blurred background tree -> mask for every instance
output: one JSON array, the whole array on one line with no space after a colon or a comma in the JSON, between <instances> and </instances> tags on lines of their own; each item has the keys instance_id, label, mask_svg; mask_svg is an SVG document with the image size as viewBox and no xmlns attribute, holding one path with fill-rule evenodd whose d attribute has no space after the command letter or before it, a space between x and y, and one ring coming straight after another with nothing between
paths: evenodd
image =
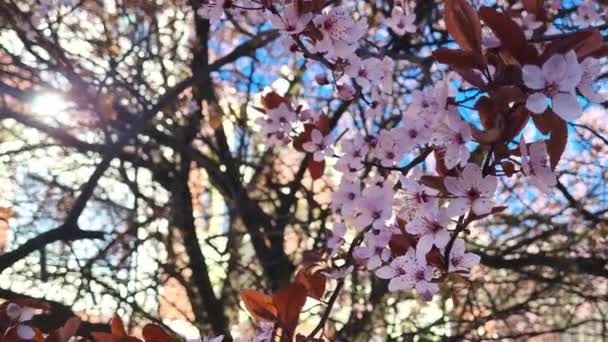
<instances>
[{"instance_id":1,"label":"blurred background tree","mask_svg":"<svg viewBox=\"0 0 608 342\"><path fill-rule=\"evenodd\" d=\"M313 181L306 171L307 157L291 148L266 147L254 119L260 116L261 95L273 90L328 115L334 132L362 130L360 120L370 108L362 101L347 103L336 98L330 85L318 85L314 77L323 72L322 66L291 52L289 38L280 36L261 12L234 7L215 24L195 14L202 4L197 0L97 0L1 0L0 5L0 267L0 298L8 300L23 296L49 300L52 312L34 318L42 329L54 329L74 313L84 320L81 334L105 330L113 312L120 313L134 330L151 321L188 338L210 334L242 335L253 329L239 299L239 291L248 288L275 290L287 284L309 251L322 248L332 226L330 200L340 175L329 167L323 178ZM465 240L482 259L470 280L456 279L443 286L439 297L427 305L410 293L388 293L385 282L355 270L349 277L330 322L342 340L436 340L533 339L556 340L567 337L587 341L608 339L608 235L607 174L608 136L605 106L587 106L582 121L570 124L571 141L559 167L558 186L550 197L520 185L520 178L503 179L498 196L510 209L470 227ZM376 52L375 38L383 38L382 53L395 59L393 94L383 99L386 119L374 129L388 128L410 100L412 91L426 87L448 73L429 59L431 48L452 44L442 21L442 1L405 1L415 9L418 34L399 37L382 25L395 5L393 1L357 0L347 5L368 21L371 27L359 55ZM566 32L579 29L582 20L579 1L565 1L552 14L555 29ZM302 330L313 328L324 305L309 301L303 315ZM521 4L502 1L498 4L484 2L521 12ZM589 2L601 14L602 3ZM433 169L432 155L423 166Z\"/></svg>"}]
</instances>

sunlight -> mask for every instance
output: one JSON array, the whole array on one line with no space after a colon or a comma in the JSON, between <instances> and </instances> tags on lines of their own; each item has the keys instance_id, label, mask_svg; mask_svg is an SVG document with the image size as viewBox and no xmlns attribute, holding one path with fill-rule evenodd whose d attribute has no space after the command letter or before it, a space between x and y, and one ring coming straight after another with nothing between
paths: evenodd
<instances>
[{"instance_id":1,"label":"sunlight","mask_svg":"<svg viewBox=\"0 0 608 342\"><path fill-rule=\"evenodd\" d=\"M42 93L36 96L35 96L32 102L32 112L39 115L46 116L51 116L59 114L68 108L68 104L59 94L53 93Z\"/></svg>"}]
</instances>

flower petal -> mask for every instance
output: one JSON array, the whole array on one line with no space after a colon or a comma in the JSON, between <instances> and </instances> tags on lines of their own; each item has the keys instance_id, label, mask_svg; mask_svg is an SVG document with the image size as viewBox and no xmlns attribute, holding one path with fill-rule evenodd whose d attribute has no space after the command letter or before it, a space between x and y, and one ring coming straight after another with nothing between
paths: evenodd
<instances>
[{"instance_id":1,"label":"flower petal","mask_svg":"<svg viewBox=\"0 0 608 342\"><path fill-rule=\"evenodd\" d=\"M531 111L531 112L536 114L540 114L544 112L548 106L545 95L541 93L534 93L530 95L529 95L526 101L526 108Z\"/></svg>"},{"instance_id":2,"label":"flower petal","mask_svg":"<svg viewBox=\"0 0 608 342\"><path fill-rule=\"evenodd\" d=\"M572 121L578 119L582 114L582 109L575 95L568 93L559 93L552 98L553 104L553 110L562 118L567 121Z\"/></svg>"}]
</instances>

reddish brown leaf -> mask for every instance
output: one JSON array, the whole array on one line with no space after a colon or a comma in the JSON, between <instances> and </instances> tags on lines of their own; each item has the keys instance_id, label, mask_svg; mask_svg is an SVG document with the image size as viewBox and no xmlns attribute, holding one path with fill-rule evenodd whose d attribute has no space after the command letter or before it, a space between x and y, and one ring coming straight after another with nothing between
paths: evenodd
<instances>
[{"instance_id":1,"label":"reddish brown leaf","mask_svg":"<svg viewBox=\"0 0 608 342\"><path fill-rule=\"evenodd\" d=\"M481 27L479 18L474 8L469 4L468 0L446 0L444 3L444 18L447 29L454 39L463 49L472 51L481 52Z\"/></svg>"},{"instance_id":2,"label":"reddish brown leaf","mask_svg":"<svg viewBox=\"0 0 608 342\"><path fill-rule=\"evenodd\" d=\"M567 142L568 136L567 123L559 117L559 121L555 121L551 131L550 137L547 141L547 148L550 160L551 168L554 171L565 149Z\"/></svg>"},{"instance_id":3,"label":"reddish brown leaf","mask_svg":"<svg viewBox=\"0 0 608 342\"><path fill-rule=\"evenodd\" d=\"M485 129L489 129L495 127L498 113L496 107L494 103L489 97L483 96L478 99L474 107L478 111L480 119L481 124Z\"/></svg>"},{"instance_id":4,"label":"reddish brown leaf","mask_svg":"<svg viewBox=\"0 0 608 342\"><path fill-rule=\"evenodd\" d=\"M544 21L546 14L543 4L544 0L523 0L523 3L525 10L535 15L536 20Z\"/></svg>"},{"instance_id":5,"label":"reddish brown leaf","mask_svg":"<svg viewBox=\"0 0 608 342\"><path fill-rule=\"evenodd\" d=\"M550 58L553 54L560 53L562 54L574 49L580 61L602 47L602 37L599 31L595 29L583 31L576 32L561 38L552 41L544 50L541 59L543 62Z\"/></svg>"},{"instance_id":6,"label":"reddish brown leaf","mask_svg":"<svg viewBox=\"0 0 608 342\"><path fill-rule=\"evenodd\" d=\"M549 108L541 114L536 114L532 116L533 121L538 130L545 135L551 132L553 127L557 125L561 118Z\"/></svg>"},{"instance_id":7,"label":"reddish brown leaf","mask_svg":"<svg viewBox=\"0 0 608 342\"><path fill-rule=\"evenodd\" d=\"M323 160L319 162L315 161L311 158L308 164L308 170L312 179L315 180L320 178L323 176L325 167L325 161Z\"/></svg>"},{"instance_id":8,"label":"reddish brown leaf","mask_svg":"<svg viewBox=\"0 0 608 342\"><path fill-rule=\"evenodd\" d=\"M291 340L297 326L300 312L306 301L307 291L305 287L301 284L296 282L289 285L288 287L280 289L273 295L272 302L278 313L278 318L281 325Z\"/></svg>"},{"instance_id":9,"label":"reddish brown leaf","mask_svg":"<svg viewBox=\"0 0 608 342\"><path fill-rule=\"evenodd\" d=\"M503 170L508 177L510 177L514 174L515 170L515 167L513 163L509 161L502 161L501 164Z\"/></svg>"},{"instance_id":10,"label":"reddish brown leaf","mask_svg":"<svg viewBox=\"0 0 608 342\"><path fill-rule=\"evenodd\" d=\"M316 299L321 299L325 293L326 285L326 276L320 272L314 271L310 267L301 270L296 276L296 282L302 284L306 289L309 296Z\"/></svg>"},{"instance_id":11,"label":"reddish brown leaf","mask_svg":"<svg viewBox=\"0 0 608 342\"><path fill-rule=\"evenodd\" d=\"M260 292L253 290L244 290L240 292L240 296L244 303L249 313L256 319L260 321L275 321L277 318L277 310L273 304L273 300L272 297Z\"/></svg>"},{"instance_id":12,"label":"reddish brown leaf","mask_svg":"<svg viewBox=\"0 0 608 342\"><path fill-rule=\"evenodd\" d=\"M478 88L485 91L487 89L487 85L479 73L477 73L470 69L466 69L453 67L454 71L460 75L465 81Z\"/></svg>"},{"instance_id":13,"label":"reddish brown leaf","mask_svg":"<svg viewBox=\"0 0 608 342\"><path fill-rule=\"evenodd\" d=\"M420 178L420 183L444 193L447 193L447 190L444 185L444 178L440 176L437 176L425 175Z\"/></svg>"},{"instance_id":14,"label":"reddish brown leaf","mask_svg":"<svg viewBox=\"0 0 608 342\"><path fill-rule=\"evenodd\" d=\"M64 325L49 335L45 340L47 342L67 342L71 337L75 336L80 326L81 322L80 318L76 317L71 317L73 318L68 319Z\"/></svg>"},{"instance_id":15,"label":"reddish brown leaf","mask_svg":"<svg viewBox=\"0 0 608 342\"><path fill-rule=\"evenodd\" d=\"M522 65L527 64L538 64L538 53L534 47L528 43L523 31L507 14L499 12L492 8L488 7L482 7L479 12L479 16L494 33L501 42L502 46Z\"/></svg>"},{"instance_id":16,"label":"reddish brown leaf","mask_svg":"<svg viewBox=\"0 0 608 342\"><path fill-rule=\"evenodd\" d=\"M115 313L112 318L111 325L111 332L113 336L121 337L127 335L126 332L124 325L120 316L116 313Z\"/></svg>"},{"instance_id":17,"label":"reddish brown leaf","mask_svg":"<svg viewBox=\"0 0 608 342\"><path fill-rule=\"evenodd\" d=\"M277 94L276 92L272 91L262 97L262 105L267 109L273 109L278 107L281 103L285 103L288 104L288 101L283 97Z\"/></svg>"},{"instance_id":18,"label":"reddish brown leaf","mask_svg":"<svg viewBox=\"0 0 608 342\"><path fill-rule=\"evenodd\" d=\"M316 126L312 124L308 123L304 125L304 131L297 136L293 139L293 148L300 152L306 152L303 148L303 144L311 140L311 136L312 130L316 128Z\"/></svg>"},{"instance_id":19,"label":"reddish brown leaf","mask_svg":"<svg viewBox=\"0 0 608 342\"><path fill-rule=\"evenodd\" d=\"M168 342L179 341L169 334L162 328L154 324L148 324L142 329L142 334L145 342Z\"/></svg>"},{"instance_id":20,"label":"reddish brown leaf","mask_svg":"<svg viewBox=\"0 0 608 342\"><path fill-rule=\"evenodd\" d=\"M94 341L97 342L115 342L116 340L114 336L110 333L102 332L91 332L91 336L92 336Z\"/></svg>"},{"instance_id":21,"label":"reddish brown leaf","mask_svg":"<svg viewBox=\"0 0 608 342\"><path fill-rule=\"evenodd\" d=\"M515 112L510 113L504 120L505 127L503 137L504 141L509 141L519 134L525 126L529 120L530 116L530 112L522 104L516 108Z\"/></svg>"},{"instance_id":22,"label":"reddish brown leaf","mask_svg":"<svg viewBox=\"0 0 608 342\"><path fill-rule=\"evenodd\" d=\"M441 269L445 269L445 261L443 256L441 252L437 247L433 247L426 256L427 262L432 265Z\"/></svg>"},{"instance_id":23,"label":"reddish brown leaf","mask_svg":"<svg viewBox=\"0 0 608 342\"><path fill-rule=\"evenodd\" d=\"M438 175L443 176L444 176L448 175L450 171L447 167L444 160L442 153L437 149L433 149L433 153L435 160L435 169Z\"/></svg>"},{"instance_id":24,"label":"reddish brown leaf","mask_svg":"<svg viewBox=\"0 0 608 342\"><path fill-rule=\"evenodd\" d=\"M404 234L393 234L389 242L389 246L393 255L396 256L405 255L408 249L416 245L416 239L411 235L405 232L401 232Z\"/></svg>"},{"instance_id":25,"label":"reddish brown leaf","mask_svg":"<svg viewBox=\"0 0 608 342\"><path fill-rule=\"evenodd\" d=\"M440 48L432 52L433 57L437 62L449 65L455 68L470 69L477 69L481 70L485 67L486 63L484 58L482 54L475 51L467 50L457 50L445 48Z\"/></svg>"}]
</instances>

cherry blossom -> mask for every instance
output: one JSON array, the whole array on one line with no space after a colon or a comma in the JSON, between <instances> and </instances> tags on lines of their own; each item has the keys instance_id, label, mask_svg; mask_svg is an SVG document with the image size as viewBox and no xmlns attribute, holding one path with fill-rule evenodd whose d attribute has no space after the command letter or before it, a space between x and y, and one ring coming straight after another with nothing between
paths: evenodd
<instances>
[{"instance_id":1,"label":"cherry blossom","mask_svg":"<svg viewBox=\"0 0 608 342\"><path fill-rule=\"evenodd\" d=\"M465 248L465 243L463 239L457 238L454 242L450 251L448 268L448 272L463 272L468 273L471 268L479 263L481 258L477 255L473 253L466 253Z\"/></svg>"},{"instance_id":2,"label":"cherry blossom","mask_svg":"<svg viewBox=\"0 0 608 342\"><path fill-rule=\"evenodd\" d=\"M394 194L390 189L374 186L370 186L363 190L361 199L358 203L358 213L354 220L355 227L359 229L363 229L371 224L375 229L380 229L384 226L385 222L391 218L392 214L392 207Z\"/></svg>"},{"instance_id":3,"label":"cherry blossom","mask_svg":"<svg viewBox=\"0 0 608 342\"><path fill-rule=\"evenodd\" d=\"M261 134L267 139L270 144L275 144L280 143L287 144L290 140L289 134L292 128L292 124L297 121L297 116L295 112L284 103L281 103L278 107L268 110L266 116L256 119L256 123L261 127Z\"/></svg>"},{"instance_id":4,"label":"cherry blossom","mask_svg":"<svg viewBox=\"0 0 608 342\"><path fill-rule=\"evenodd\" d=\"M274 28L284 31L288 34L297 34L302 32L306 26L312 19L312 13L307 13L299 15L295 6L293 5L287 5L284 10L281 16L273 14L269 14L269 18Z\"/></svg>"},{"instance_id":5,"label":"cherry blossom","mask_svg":"<svg viewBox=\"0 0 608 342\"><path fill-rule=\"evenodd\" d=\"M414 13L405 14L403 9L401 7L395 6L393 10L389 19L388 25L398 36L402 36L406 33L414 33L417 29L415 23L416 17Z\"/></svg>"},{"instance_id":6,"label":"cherry blossom","mask_svg":"<svg viewBox=\"0 0 608 342\"><path fill-rule=\"evenodd\" d=\"M543 64L542 69L534 65L523 65L522 74L524 82L527 87L536 91L527 98L526 107L532 112L538 114L544 112L548 105L546 101L547 97L551 99L554 112L567 121L574 120L582 115L582 110L574 92L574 88L578 85L581 79L582 72L575 53L571 51L566 54L556 54L552 56Z\"/></svg>"},{"instance_id":7,"label":"cherry blossom","mask_svg":"<svg viewBox=\"0 0 608 342\"><path fill-rule=\"evenodd\" d=\"M388 287L391 292L415 288L419 295L425 300L431 300L433 296L439 289L438 285L432 282L433 278L433 268L428 264L424 255L419 256L412 247L410 248L405 255L397 257L392 260L390 264L380 268L375 271L376 276L383 279L390 279Z\"/></svg>"},{"instance_id":8,"label":"cherry blossom","mask_svg":"<svg viewBox=\"0 0 608 342\"><path fill-rule=\"evenodd\" d=\"M389 229L384 228L382 229L375 229L365 234L366 246L357 246L354 250L353 255L360 263L364 263L367 268L371 270L378 268L384 262L388 261L391 256L391 252L388 246L392 233Z\"/></svg>"},{"instance_id":9,"label":"cherry blossom","mask_svg":"<svg viewBox=\"0 0 608 342\"><path fill-rule=\"evenodd\" d=\"M346 233L346 227L343 223L339 223L334 226L334 228L331 232L331 237L327 240L326 245L329 251L330 256L333 256L339 249L342 245L344 241L344 236Z\"/></svg>"},{"instance_id":10,"label":"cherry blossom","mask_svg":"<svg viewBox=\"0 0 608 342\"><path fill-rule=\"evenodd\" d=\"M600 103L606 100L603 96L594 92L592 86L595 80L599 75L601 71L601 67L599 59L591 57L586 57L580 64L582 71L582 76L577 88L581 93L584 96L590 101L596 103Z\"/></svg>"},{"instance_id":11,"label":"cherry blossom","mask_svg":"<svg viewBox=\"0 0 608 342\"><path fill-rule=\"evenodd\" d=\"M436 128L432 140L437 145L442 146L442 156L446 166L449 170L458 165L464 166L469 159L470 153L466 145L470 140L472 136L471 129L468 123L461 119L456 109L452 109L447 115L447 119L445 123L439 124Z\"/></svg>"},{"instance_id":12,"label":"cherry blossom","mask_svg":"<svg viewBox=\"0 0 608 342\"><path fill-rule=\"evenodd\" d=\"M521 27L524 31L526 37L529 39L531 38L535 30L542 26L542 22L537 21L535 15L526 11L522 11L521 16L514 19Z\"/></svg>"},{"instance_id":13,"label":"cherry blossom","mask_svg":"<svg viewBox=\"0 0 608 342\"><path fill-rule=\"evenodd\" d=\"M521 163L522 172L529 178L529 182L545 193L551 193L552 188L556 185L556 177L550 167L546 144L544 141L537 141L527 145L523 136L520 141Z\"/></svg>"},{"instance_id":14,"label":"cherry blossom","mask_svg":"<svg viewBox=\"0 0 608 342\"><path fill-rule=\"evenodd\" d=\"M361 191L359 183L351 181L345 178L343 178L336 191L332 194L332 207L334 211L339 212L344 215L350 216L354 214L359 200L361 196Z\"/></svg>"},{"instance_id":15,"label":"cherry blossom","mask_svg":"<svg viewBox=\"0 0 608 342\"><path fill-rule=\"evenodd\" d=\"M416 246L416 251L422 255L426 255L431 249L434 246L441 249L444 248L450 239L450 235L446 228L450 220L445 209L436 208L433 210L427 211L417 216L410 222L406 226L406 231L409 233L420 236L420 238Z\"/></svg>"},{"instance_id":16,"label":"cherry blossom","mask_svg":"<svg viewBox=\"0 0 608 342\"><path fill-rule=\"evenodd\" d=\"M336 6L324 11L313 19L315 25L323 35L323 40L317 42L311 50L314 52L326 52L328 58L332 58L336 56L346 56L352 54L354 47L353 45L363 37L367 29L367 23L365 19L355 22L347 9L341 6Z\"/></svg>"},{"instance_id":17,"label":"cherry blossom","mask_svg":"<svg viewBox=\"0 0 608 342\"><path fill-rule=\"evenodd\" d=\"M311 141L306 142L301 146L305 151L313 154L313 159L318 162L323 161L326 156L333 156L333 148L331 147L332 143L332 139L330 135L324 136L319 129L313 129L311 133Z\"/></svg>"},{"instance_id":18,"label":"cherry blossom","mask_svg":"<svg viewBox=\"0 0 608 342\"><path fill-rule=\"evenodd\" d=\"M253 337L252 342L266 342L271 341L273 336L275 323L273 322L261 322L256 331L256 335Z\"/></svg>"},{"instance_id":19,"label":"cherry blossom","mask_svg":"<svg viewBox=\"0 0 608 342\"><path fill-rule=\"evenodd\" d=\"M9 318L14 321L18 322L22 322L30 320L35 314L35 309L28 307L24 307L15 303L9 303L6 308L6 313Z\"/></svg>"},{"instance_id":20,"label":"cherry blossom","mask_svg":"<svg viewBox=\"0 0 608 342\"><path fill-rule=\"evenodd\" d=\"M407 205L423 212L431 211L438 207L438 191L428 187L419 182L418 178L419 174L416 169L412 172L412 176L401 176L400 181L401 187L405 190Z\"/></svg>"},{"instance_id":21,"label":"cherry blossom","mask_svg":"<svg viewBox=\"0 0 608 342\"><path fill-rule=\"evenodd\" d=\"M490 213L493 206L493 198L497 185L497 180L495 176L489 176L483 177L481 170L476 164L469 163L464 168L459 177L445 177L444 184L448 191L457 197L452 199L447 209L448 214L452 217L461 215L466 213L470 208L475 215L482 215Z\"/></svg>"}]
</instances>

